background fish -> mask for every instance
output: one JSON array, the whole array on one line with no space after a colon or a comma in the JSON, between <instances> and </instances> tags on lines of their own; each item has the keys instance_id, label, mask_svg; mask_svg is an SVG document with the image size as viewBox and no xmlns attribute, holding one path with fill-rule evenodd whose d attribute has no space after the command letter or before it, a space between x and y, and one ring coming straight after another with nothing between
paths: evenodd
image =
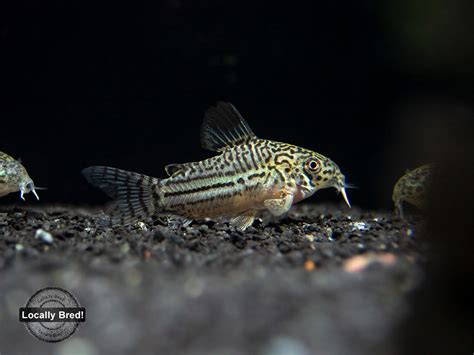
<instances>
[{"instance_id":1,"label":"background fish","mask_svg":"<svg viewBox=\"0 0 474 355\"><path fill-rule=\"evenodd\" d=\"M25 201L24 194L32 192L39 201L39 198L35 190L35 186L33 180L29 176L25 168L20 161L16 160L7 154L0 151L0 197L15 192L20 191L20 197Z\"/></svg>"},{"instance_id":2,"label":"background fish","mask_svg":"<svg viewBox=\"0 0 474 355\"><path fill-rule=\"evenodd\" d=\"M253 223L258 210L267 209L277 217L288 211L293 204L310 196L319 189L333 187L343 194L346 203L350 206L346 193L345 177L335 163L321 154L289 144L271 141L257 138L247 123L232 104L220 102L216 107L211 107L206 113L201 132L201 142L203 147L220 154L206 160L181 164L172 164L164 167L170 178L160 179L109 167L95 166L83 170L83 174L90 183L100 188L111 197L117 200L117 209L112 214L112 224L129 224L152 214L165 213L183 216L190 220L204 218L225 216L231 218L231 224L243 231Z\"/></svg>"},{"instance_id":3,"label":"background fish","mask_svg":"<svg viewBox=\"0 0 474 355\"><path fill-rule=\"evenodd\" d=\"M404 218L403 211L403 203L406 202L411 204L420 209L423 209L427 193L427 189L429 188L430 179L432 172L433 166L432 164L428 164L411 171L407 171L396 183L393 190L392 199L395 205L396 213L402 218Z\"/></svg>"}]
</instances>

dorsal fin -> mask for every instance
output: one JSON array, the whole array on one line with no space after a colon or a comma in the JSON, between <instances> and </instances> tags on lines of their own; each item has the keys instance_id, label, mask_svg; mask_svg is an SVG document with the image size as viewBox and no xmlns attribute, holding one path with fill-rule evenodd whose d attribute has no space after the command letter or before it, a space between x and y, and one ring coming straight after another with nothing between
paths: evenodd
<instances>
[{"instance_id":1,"label":"dorsal fin","mask_svg":"<svg viewBox=\"0 0 474 355\"><path fill-rule=\"evenodd\" d=\"M182 164L170 164L166 166L165 165L165 170L168 175L171 176L177 175L184 171L184 165Z\"/></svg>"},{"instance_id":2,"label":"dorsal fin","mask_svg":"<svg viewBox=\"0 0 474 355\"><path fill-rule=\"evenodd\" d=\"M256 137L252 130L234 106L230 103L222 102L218 102L216 106L212 107L207 110L201 130L201 144L206 149L219 152L225 150L226 148L241 144L251 139Z\"/></svg>"}]
</instances>

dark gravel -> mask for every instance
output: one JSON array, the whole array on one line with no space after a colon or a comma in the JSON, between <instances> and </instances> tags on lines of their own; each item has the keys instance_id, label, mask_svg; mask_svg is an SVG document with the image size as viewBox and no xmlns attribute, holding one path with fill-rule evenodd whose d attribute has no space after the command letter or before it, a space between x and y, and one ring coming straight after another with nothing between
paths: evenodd
<instances>
[{"instance_id":1,"label":"dark gravel","mask_svg":"<svg viewBox=\"0 0 474 355\"><path fill-rule=\"evenodd\" d=\"M276 219L268 215L244 232L233 230L224 222L196 222L183 229L178 219L160 218L125 228L109 228L107 215L88 209L51 207L40 209L3 207L0 212L0 354L100 354L104 353L177 354L348 354L397 353L396 344L392 343L394 329L409 311L407 296L420 281L420 265L425 254L416 229L389 214L342 209L332 206L299 205L283 218ZM57 285L72 291L87 310L88 319L70 340L57 344L42 343L31 337L18 321L18 310L38 288Z\"/></svg>"}]
</instances>

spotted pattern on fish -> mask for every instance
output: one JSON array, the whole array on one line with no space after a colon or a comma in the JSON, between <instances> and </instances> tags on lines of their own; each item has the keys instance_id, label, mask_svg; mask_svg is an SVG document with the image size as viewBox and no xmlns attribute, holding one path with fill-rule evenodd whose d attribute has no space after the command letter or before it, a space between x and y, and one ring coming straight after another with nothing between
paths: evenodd
<instances>
[{"instance_id":1,"label":"spotted pattern on fish","mask_svg":"<svg viewBox=\"0 0 474 355\"><path fill-rule=\"evenodd\" d=\"M15 192L20 191L20 198L24 200L24 194L26 193L33 192L37 199L40 200L35 190L35 186L26 169L20 162L4 152L0 152L0 197Z\"/></svg>"},{"instance_id":2,"label":"spotted pattern on fish","mask_svg":"<svg viewBox=\"0 0 474 355\"><path fill-rule=\"evenodd\" d=\"M392 196L393 201L395 205L396 211L399 215L399 216L403 218L403 203L406 202L411 204L423 210L426 199L427 191L431 178L433 168L433 164L427 164L411 171L407 171L395 184Z\"/></svg>"},{"instance_id":3,"label":"spotted pattern on fish","mask_svg":"<svg viewBox=\"0 0 474 355\"><path fill-rule=\"evenodd\" d=\"M127 224L154 213L165 213L179 215L188 219L211 218L224 216L231 218L234 225L242 230L250 226L257 211L266 208L276 215L286 212L292 204L308 197L320 188L333 187L342 192L347 202L345 191L345 179L334 162L320 154L294 145L257 138L235 107L228 103L220 103L208 111L203 124L201 141L205 148L218 152L218 155L202 161L168 165L165 169L169 176L165 179L157 179L117 169L105 167L91 167L84 170L84 174L91 183L101 188L113 198L117 200L118 210L111 216L114 224Z\"/></svg>"}]
</instances>

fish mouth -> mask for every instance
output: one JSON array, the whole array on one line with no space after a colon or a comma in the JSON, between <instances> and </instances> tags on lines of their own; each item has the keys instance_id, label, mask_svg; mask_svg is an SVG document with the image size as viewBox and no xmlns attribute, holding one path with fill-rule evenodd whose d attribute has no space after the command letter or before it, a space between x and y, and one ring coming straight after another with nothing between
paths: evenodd
<instances>
[{"instance_id":1,"label":"fish mouth","mask_svg":"<svg viewBox=\"0 0 474 355\"><path fill-rule=\"evenodd\" d=\"M21 185L20 190L20 197L24 202L25 200L24 194L31 192L35 195L36 199L39 200L39 197L36 191L35 192L35 187L33 183L31 182L22 187Z\"/></svg>"}]
</instances>

